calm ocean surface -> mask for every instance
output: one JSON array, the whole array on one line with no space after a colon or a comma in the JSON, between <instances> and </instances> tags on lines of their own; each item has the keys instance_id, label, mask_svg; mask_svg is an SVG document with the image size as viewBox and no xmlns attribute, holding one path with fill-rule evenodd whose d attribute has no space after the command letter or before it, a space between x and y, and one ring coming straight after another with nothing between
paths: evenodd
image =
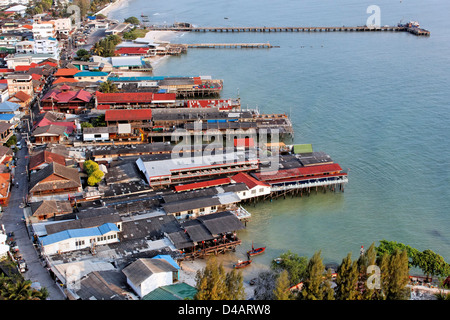
<instances>
[{"instance_id":1,"label":"calm ocean surface","mask_svg":"<svg viewBox=\"0 0 450 320\"><path fill-rule=\"evenodd\" d=\"M281 47L269 49L190 49L187 54L165 60L154 71L155 75L210 75L224 80L223 99L240 96L243 107L258 107L262 113L289 113L295 129L294 143L312 143L314 150L326 152L344 168L350 168L349 181L344 193L312 193L310 197L281 199L246 207L253 214L246 230L240 232L243 243L236 253L223 256L227 264L246 258L245 253L252 245L269 247L265 254L254 259L254 265L244 270L244 276L248 277L286 250L310 257L317 250L321 250L325 262L340 262L349 251L356 257L360 247L384 239L402 242L420 250L431 249L450 261L450 149L448 141L450 137L450 18L450 2L442 0L402 0L364 1L360 0L250 1L166 1L129 0L128 4L109 16L120 20L132 16L148 15L153 24L171 24L176 21L189 22L197 26L347 26L364 25L371 14L365 12L369 5L378 5L381 10L381 25L395 25L401 21L418 20L423 27L431 31L431 37L417 37L407 33L225 33L181 34L171 41L175 43L248 42L267 42Z\"/></svg>"}]
</instances>

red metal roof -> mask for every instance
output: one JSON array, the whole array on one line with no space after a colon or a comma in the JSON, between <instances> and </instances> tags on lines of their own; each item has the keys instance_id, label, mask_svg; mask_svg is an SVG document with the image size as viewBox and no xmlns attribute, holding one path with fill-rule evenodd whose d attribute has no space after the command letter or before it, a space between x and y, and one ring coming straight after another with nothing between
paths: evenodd
<instances>
[{"instance_id":1,"label":"red metal roof","mask_svg":"<svg viewBox=\"0 0 450 320\"><path fill-rule=\"evenodd\" d=\"M118 55L122 55L126 54L133 55L138 55L147 54L149 50L149 48L137 47L122 47L116 50L115 49L115 54Z\"/></svg>"},{"instance_id":2,"label":"red metal roof","mask_svg":"<svg viewBox=\"0 0 450 320\"><path fill-rule=\"evenodd\" d=\"M254 147L254 139L252 138L235 138L234 141L234 146L237 147Z\"/></svg>"},{"instance_id":3,"label":"red metal roof","mask_svg":"<svg viewBox=\"0 0 450 320\"><path fill-rule=\"evenodd\" d=\"M80 100L85 102L89 102L90 101L92 96L90 93L86 91L81 89L77 91L62 91L61 89L65 90L71 87L69 87L65 85L59 89L55 89L51 91L48 92L42 99L42 101L52 101L56 103L67 103L76 100Z\"/></svg>"},{"instance_id":4,"label":"red metal roof","mask_svg":"<svg viewBox=\"0 0 450 320\"><path fill-rule=\"evenodd\" d=\"M106 110L105 113L105 121L111 121L132 120L136 120L140 121L145 120L151 120L152 116L152 112L151 109L115 109L113 110Z\"/></svg>"},{"instance_id":5,"label":"red metal roof","mask_svg":"<svg viewBox=\"0 0 450 320\"><path fill-rule=\"evenodd\" d=\"M96 96L98 104L109 104L120 103L124 104L143 103L150 103L153 99L154 94L150 92L128 93L129 92L117 93L103 93L96 90Z\"/></svg>"},{"instance_id":6,"label":"red metal roof","mask_svg":"<svg viewBox=\"0 0 450 320\"><path fill-rule=\"evenodd\" d=\"M232 177L232 181L233 180L238 183L245 183L249 189L252 189L257 186L270 186L266 183L258 180L246 173L242 172L241 172Z\"/></svg>"},{"instance_id":7,"label":"red metal roof","mask_svg":"<svg viewBox=\"0 0 450 320\"><path fill-rule=\"evenodd\" d=\"M269 172L263 173L254 173L258 180L265 181L270 181L286 179L305 177L328 174L339 173L343 170L340 165L336 163L332 163L334 164L329 164L313 166L304 167L287 169Z\"/></svg>"},{"instance_id":8,"label":"red metal roof","mask_svg":"<svg viewBox=\"0 0 450 320\"><path fill-rule=\"evenodd\" d=\"M65 165L65 160L64 156L44 150L30 157L29 167L30 171L35 169L39 166L45 163L57 162L58 163L62 165Z\"/></svg>"},{"instance_id":9,"label":"red metal roof","mask_svg":"<svg viewBox=\"0 0 450 320\"><path fill-rule=\"evenodd\" d=\"M81 71L76 68L61 68L56 71L54 75L56 77L64 76L65 77L69 76L73 76L77 73Z\"/></svg>"},{"instance_id":10,"label":"red metal roof","mask_svg":"<svg viewBox=\"0 0 450 320\"><path fill-rule=\"evenodd\" d=\"M54 81L53 84L55 84L67 82L74 83L79 81L73 78L60 77Z\"/></svg>"},{"instance_id":11,"label":"red metal roof","mask_svg":"<svg viewBox=\"0 0 450 320\"><path fill-rule=\"evenodd\" d=\"M176 93L155 93L153 96L153 100L154 102L163 101L175 101L176 99Z\"/></svg>"},{"instance_id":12,"label":"red metal roof","mask_svg":"<svg viewBox=\"0 0 450 320\"><path fill-rule=\"evenodd\" d=\"M15 71L27 71L31 68L34 68L38 66L36 63L32 63L29 65L19 65L15 67Z\"/></svg>"},{"instance_id":13,"label":"red metal roof","mask_svg":"<svg viewBox=\"0 0 450 320\"><path fill-rule=\"evenodd\" d=\"M174 188L176 192L177 192L200 189L210 187L227 184L230 184L231 182L230 178L224 178L220 179L210 180L206 181L188 184L175 186Z\"/></svg>"}]
</instances>

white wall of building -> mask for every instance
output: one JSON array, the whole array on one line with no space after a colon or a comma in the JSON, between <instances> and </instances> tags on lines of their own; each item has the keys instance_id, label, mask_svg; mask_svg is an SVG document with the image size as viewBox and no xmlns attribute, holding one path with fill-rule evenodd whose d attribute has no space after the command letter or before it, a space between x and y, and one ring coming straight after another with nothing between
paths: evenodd
<instances>
[{"instance_id":1,"label":"white wall of building","mask_svg":"<svg viewBox=\"0 0 450 320\"><path fill-rule=\"evenodd\" d=\"M127 279L127 282L131 287L141 298L152 291L159 287L173 284L173 276L172 272L160 272L154 274L145 280L138 286L137 286Z\"/></svg>"},{"instance_id":2,"label":"white wall of building","mask_svg":"<svg viewBox=\"0 0 450 320\"><path fill-rule=\"evenodd\" d=\"M56 36L56 32L55 27L53 23L33 23L32 34L33 32L33 38L35 39L39 39L51 37L55 37Z\"/></svg>"},{"instance_id":3,"label":"white wall of building","mask_svg":"<svg viewBox=\"0 0 450 320\"><path fill-rule=\"evenodd\" d=\"M101 245L105 244L118 242L118 236L117 232L112 231L98 237L88 236L90 237L72 238L66 239L59 242L54 243L43 246L43 252L48 255L65 252L73 251L91 247L93 241L97 245Z\"/></svg>"}]
</instances>

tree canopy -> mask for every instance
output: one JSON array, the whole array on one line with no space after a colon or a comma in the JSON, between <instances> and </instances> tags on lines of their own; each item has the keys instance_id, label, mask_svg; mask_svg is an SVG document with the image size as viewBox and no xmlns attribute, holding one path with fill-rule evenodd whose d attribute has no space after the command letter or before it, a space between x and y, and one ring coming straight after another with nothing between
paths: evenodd
<instances>
[{"instance_id":1,"label":"tree canopy","mask_svg":"<svg viewBox=\"0 0 450 320\"><path fill-rule=\"evenodd\" d=\"M197 292L193 300L241 300L245 298L245 293L243 285L243 279L242 272L234 270L226 272L221 262L219 265L215 257L208 259L206 267L201 270L197 271L196 278L196 286Z\"/></svg>"},{"instance_id":2,"label":"tree canopy","mask_svg":"<svg viewBox=\"0 0 450 320\"><path fill-rule=\"evenodd\" d=\"M132 17L129 17L125 19L124 20L125 23L128 23L136 25L140 24L140 23L139 19L134 16L130 16Z\"/></svg>"}]
</instances>

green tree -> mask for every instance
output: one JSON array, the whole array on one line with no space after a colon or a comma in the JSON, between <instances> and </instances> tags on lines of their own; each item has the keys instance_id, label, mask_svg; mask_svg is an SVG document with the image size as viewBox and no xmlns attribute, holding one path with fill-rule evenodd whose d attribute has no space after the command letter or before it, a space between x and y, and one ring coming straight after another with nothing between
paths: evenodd
<instances>
[{"instance_id":1,"label":"green tree","mask_svg":"<svg viewBox=\"0 0 450 320\"><path fill-rule=\"evenodd\" d=\"M16 135L13 134L7 141L5 144L5 146L10 147L13 145L16 145L17 143L17 139Z\"/></svg>"},{"instance_id":2,"label":"green tree","mask_svg":"<svg viewBox=\"0 0 450 320\"><path fill-rule=\"evenodd\" d=\"M106 37L106 40L111 41L114 45L115 46L122 42L122 40L120 36L116 35L110 35Z\"/></svg>"},{"instance_id":3,"label":"green tree","mask_svg":"<svg viewBox=\"0 0 450 320\"><path fill-rule=\"evenodd\" d=\"M96 177L92 175L88 177L87 182L89 186L94 186L100 182L102 180L97 178Z\"/></svg>"},{"instance_id":4,"label":"green tree","mask_svg":"<svg viewBox=\"0 0 450 320\"><path fill-rule=\"evenodd\" d=\"M331 269L328 269L326 275L324 279L323 288L323 293L324 291L323 298L325 300L335 300L335 291L332 286L332 274Z\"/></svg>"},{"instance_id":5,"label":"green tree","mask_svg":"<svg viewBox=\"0 0 450 320\"><path fill-rule=\"evenodd\" d=\"M284 270L279 273L275 284L275 288L273 291L274 296L274 300L291 300L292 296L292 295L289 290L290 286L290 282L288 270Z\"/></svg>"},{"instance_id":6,"label":"green tree","mask_svg":"<svg viewBox=\"0 0 450 320\"><path fill-rule=\"evenodd\" d=\"M219 265L216 258L209 258L206 264L206 267L201 270L198 270L195 277L196 283L195 288L198 290L194 297L194 300L233 300L236 298L240 298L242 293L242 275L238 275L234 273L230 275L226 273L222 263ZM237 297L230 295L231 291ZM231 286L232 289L227 289Z\"/></svg>"},{"instance_id":7,"label":"green tree","mask_svg":"<svg viewBox=\"0 0 450 320\"><path fill-rule=\"evenodd\" d=\"M358 284L358 278L359 274L357 261L352 261L351 256L353 254L349 253L343 260L337 271L336 284L336 298L339 300L356 300L358 296L358 292L357 288Z\"/></svg>"},{"instance_id":8,"label":"green tree","mask_svg":"<svg viewBox=\"0 0 450 320\"><path fill-rule=\"evenodd\" d=\"M393 254L396 249L401 250L406 250L409 258L411 259L409 263L410 267L415 265L414 264L414 260L416 255L420 253L420 251L408 245L407 245L393 241L381 240L379 246L376 247L377 255L381 257L384 253L386 253Z\"/></svg>"},{"instance_id":9,"label":"green tree","mask_svg":"<svg viewBox=\"0 0 450 320\"><path fill-rule=\"evenodd\" d=\"M323 279L324 281L324 267L323 262L321 256L321 251L319 251L314 253L314 254L309 261L306 270L305 279L303 282L303 287L301 293L300 298L306 300L323 300L324 296Z\"/></svg>"},{"instance_id":10,"label":"green tree","mask_svg":"<svg viewBox=\"0 0 450 320\"><path fill-rule=\"evenodd\" d=\"M31 281L29 280L10 281L6 281L5 282L3 278L2 283L1 296L6 300L44 300L48 297L48 293L47 289L36 290L31 287Z\"/></svg>"},{"instance_id":11,"label":"green tree","mask_svg":"<svg viewBox=\"0 0 450 320\"><path fill-rule=\"evenodd\" d=\"M92 128L93 126L93 124L88 122L81 122L81 125L80 123L81 128Z\"/></svg>"},{"instance_id":12,"label":"green tree","mask_svg":"<svg viewBox=\"0 0 450 320\"><path fill-rule=\"evenodd\" d=\"M244 300L246 296L245 297L245 292L243 284L243 277L242 272L232 269L231 271L226 274L225 283L226 299L229 300Z\"/></svg>"},{"instance_id":13,"label":"green tree","mask_svg":"<svg viewBox=\"0 0 450 320\"><path fill-rule=\"evenodd\" d=\"M140 24L140 23L139 19L133 16L128 18L127 18L123 21L126 23L128 23L136 25Z\"/></svg>"},{"instance_id":14,"label":"green tree","mask_svg":"<svg viewBox=\"0 0 450 320\"><path fill-rule=\"evenodd\" d=\"M83 167L84 170L88 176L92 175L93 172L99 169L99 165L95 161L89 160L88 160L84 162Z\"/></svg>"},{"instance_id":15,"label":"green tree","mask_svg":"<svg viewBox=\"0 0 450 320\"><path fill-rule=\"evenodd\" d=\"M96 42L91 49L92 53L95 55L102 56L104 52L105 49L104 48L101 44L100 42Z\"/></svg>"},{"instance_id":16,"label":"green tree","mask_svg":"<svg viewBox=\"0 0 450 320\"><path fill-rule=\"evenodd\" d=\"M379 298L379 290L375 288L375 283L373 283L376 279L370 277L376 272L372 269L371 274L368 274L368 270L369 266L376 266L377 260L377 254L375 248L375 243L372 243L370 247L358 258L358 264L360 277L359 280L360 284L362 287L362 293L359 299L366 300L375 300ZM372 280L370 287L368 281Z\"/></svg>"},{"instance_id":17,"label":"green tree","mask_svg":"<svg viewBox=\"0 0 450 320\"><path fill-rule=\"evenodd\" d=\"M409 282L409 276L408 255L406 250L401 251L397 248L392 254L384 253L381 259L381 263L380 267L381 271L381 278L382 294L385 300L405 300L409 298L409 290L406 286Z\"/></svg>"},{"instance_id":18,"label":"green tree","mask_svg":"<svg viewBox=\"0 0 450 320\"><path fill-rule=\"evenodd\" d=\"M94 127L106 127L107 125L105 119L105 114L103 114L99 116L93 120L93 123Z\"/></svg>"},{"instance_id":19,"label":"green tree","mask_svg":"<svg viewBox=\"0 0 450 320\"><path fill-rule=\"evenodd\" d=\"M77 60L84 61L88 61L90 57L90 56L89 52L85 49L80 49L76 52Z\"/></svg>"},{"instance_id":20,"label":"green tree","mask_svg":"<svg viewBox=\"0 0 450 320\"><path fill-rule=\"evenodd\" d=\"M82 18L84 18L89 10L90 10L91 4L91 0L73 0L73 4L78 6L80 9L80 14Z\"/></svg>"},{"instance_id":21,"label":"green tree","mask_svg":"<svg viewBox=\"0 0 450 320\"><path fill-rule=\"evenodd\" d=\"M281 270L286 270L288 273L291 285L295 285L301 282L305 275L306 270L308 263L308 258L295 254L288 250L288 251L280 255L279 259L276 261L272 261L271 268L278 271Z\"/></svg>"},{"instance_id":22,"label":"green tree","mask_svg":"<svg viewBox=\"0 0 450 320\"><path fill-rule=\"evenodd\" d=\"M445 262L443 257L429 249L427 249L422 252L415 255L413 262L414 265L422 269L422 271L428 276L426 277L433 276L440 276L445 277L449 276L450 270L449 265Z\"/></svg>"},{"instance_id":23,"label":"green tree","mask_svg":"<svg viewBox=\"0 0 450 320\"><path fill-rule=\"evenodd\" d=\"M114 93L118 91L117 87L111 80L107 80L107 81L101 83L99 87L99 91L105 93Z\"/></svg>"},{"instance_id":24,"label":"green tree","mask_svg":"<svg viewBox=\"0 0 450 320\"><path fill-rule=\"evenodd\" d=\"M92 173L92 177L93 175L96 179L100 180L102 179L104 175L103 171L102 171L99 169L96 170Z\"/></svg>"}]
</instances>

